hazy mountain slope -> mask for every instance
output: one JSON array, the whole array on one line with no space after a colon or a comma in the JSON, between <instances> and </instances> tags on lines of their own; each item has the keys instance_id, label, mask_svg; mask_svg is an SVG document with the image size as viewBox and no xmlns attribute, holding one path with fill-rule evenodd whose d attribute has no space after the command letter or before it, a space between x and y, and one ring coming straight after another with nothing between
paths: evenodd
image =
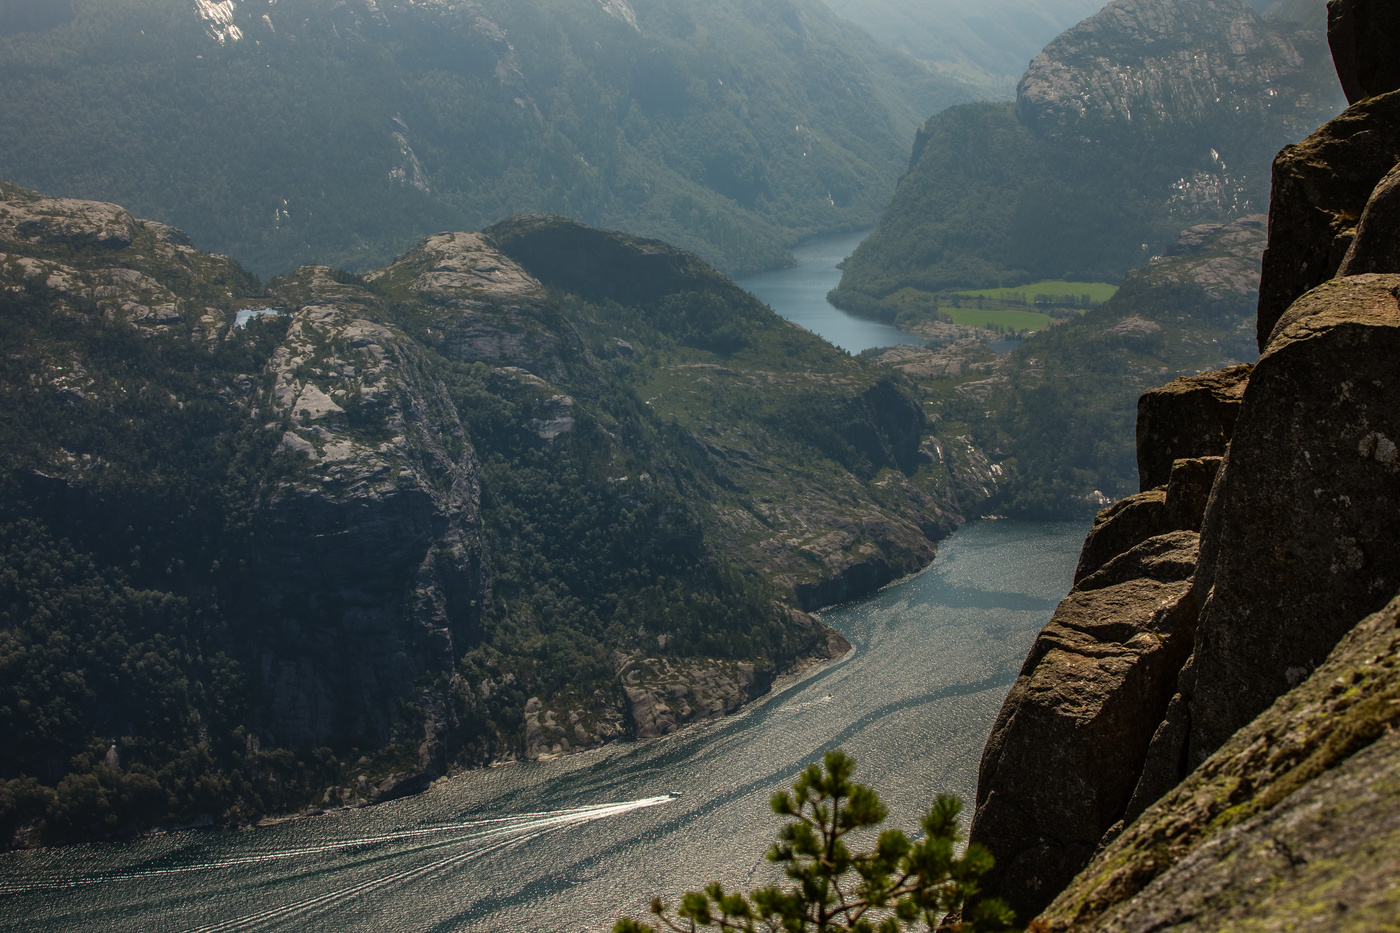
<instances>
[{"instance_id":1,"label":"hazy mountain slope","mask_svg":"<svg viewBox=\"0 0 1400 933\"><path fill-rule=\"evenodd\" d=\"M916 140L913 164L875 230L854 254L833 297L845 308L892 317L882 300L904 288L927 292L1056 278L1114 281L1168 247L1182 227L1262 211L1268 196L1269 168L1274 152L1341 108L1341 97L1321 32L1264 19L1237 0L1118 0L1051 42L1021 79L1016 106L981 104L951 109L928 120Z\"/></svg>"},{"instance_id":2,"label":"hazy mountain slope","mask_svg":"<svg viewBox=\"0 0 1400 933\"><path fill-rule=\"evenodd\" d=\"M264 286L230 260L198 251L181 232L104 203L51 199L3 184L0 191L0 607L0 839L69 839L203 817L231 823L312 806L358 804L409 792L450 769L589 748L625 735L653 736L737 709L784 672L845 651L844 640L800 611L863 594L932 560L935 540L960 522L970 483L927 452L939 446L909 383L890 369L861 362L774 314L694 255L555 217L514 219L480 234L437 234L365 278L313 265Z\"/></svg>"},{"instance_id":3,"label":"hazy mountain slope","mask_svg":"<svg viewBox=\"0 0 1400 933\"><path fill-rule=\"evenodd\" d=\"M925 116L969 96L836 16L814 0L578 2L571 0L348 0L76 0L73 21L0 37L0 173L20 184L61 194L120 201L141 214L173 223L264 276L312 260L361 268L383 262L422 236L443 229L473 229L523 210L561 214L674 241L733 271L781 263L786 245L814 232L871 224L902 168L909 134Z\"/></svg>"},{"instance_id":4,"label":"hazy mountain slope","mask_svg":"<svg viewBox=\"0 0 1400 933\"><path fill-rule=\"evenodd\" d=\"M1102 0L826 0L834 11L871 32L874 36L926 62L940 72L964 81L991 98L1012 97L1018 79L1031 59L1056 35L1102 8Z\"/></svg>"}]
</instances>

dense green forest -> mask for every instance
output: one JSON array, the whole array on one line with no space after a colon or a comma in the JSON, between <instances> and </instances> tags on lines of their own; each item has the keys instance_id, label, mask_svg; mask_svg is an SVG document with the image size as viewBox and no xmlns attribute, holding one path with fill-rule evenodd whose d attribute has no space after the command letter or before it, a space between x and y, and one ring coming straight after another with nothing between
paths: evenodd
<instances>
[{"instance_id":1,"label":"dense green forest","mask_svg":"<svg viewBox=\"0 0 1400 933\"><path fill-rule=\"evenodd\" d=\"M672 241L731 272L782 265L789 246L808 234L869 226L886 200L904 163L908 140L922 119L970 95L809 0L727 0L699 5L672 0L612 4L497 0L469 3L350 0L238 0L201 7L162 0L75 0L76 18L50 29L0 36L0 178L58 195L113 201L189 232L201 246L233 256L264 277L312 260L360 270L385 262L423 236L444 229L471 230L519 212L558 214Z\"/></svg>"},{"instance_id":2,"label":"dense green forest","mask_svg":"<svg viewBox=\"0 0 1400 933\"><path fill-rule=\"evenodd\" d=\"M1137 399L1146 391L1178 377L1255 360L1259 353L1252 339L1260 260L1266 237L1262 216L1231 224L1187 231L1170 254L1131 274L1116 295L1090 311L1037 332L984 371L926 382L941 436L965 434L996 461L1000 472L995 493L981 506L987 513L1039 519L1091 516L1107 499L1118 499L1138 491L1135 433Z\"/></svg>"},{"instance_id":3,"label":"dense green forest","mask_svg":"<svg viewBox=\"0 0 1400 933\"><path fill-rule=\"evenodd\" d=\"M1236 0L1212 4L1192 1L1174 14L1169 35L1155 35L1149 9L1138 16L1094 16L1054 40L1023 77L1016 104L974 104L954 107L929 119L917 134L911 166L873 232L854 253L831 300L853 312L893 320L900 308L889 298L904 289L932 293L955 289L1016 286L1046 278L1112 283L1167 249L1180 229L1195 223L1226 220L1262 210L1268 204L1271 160L1282 145L1295 141L1340 108L1341 100L1321 33L1284 20L1262 18ZM1231 36L1242 36L1240 49L1230 46Z\"/></svg>"},{"instance_id":4,"label":"dense green forest","mask_svg":"<svg viewBox=\"0 0 1400 933\"><path fill-rule=\"evenodd\" d=\"M482 235L435 236L373 275L310 267L263 285L231 261L194 250L179 232L105 205L57 201L0 185L0 529L0 792L0 837L4 843L69 840L200 820L232 824L313 807L362 803L409 792L454 769L611 741L631 728L618 674L635 660L743 662L758 673L757 690L804 659L824 656L830 633L795 608L817 601L833 574L857 566L868 589L927 563L935 538L956 522L949 472L920 452L929 430L911 382L889 368L860 361L783 320L690 253L554 218L504 222ZM834 541L835 523L857 531Z\"/></svg>"}]
</instances>

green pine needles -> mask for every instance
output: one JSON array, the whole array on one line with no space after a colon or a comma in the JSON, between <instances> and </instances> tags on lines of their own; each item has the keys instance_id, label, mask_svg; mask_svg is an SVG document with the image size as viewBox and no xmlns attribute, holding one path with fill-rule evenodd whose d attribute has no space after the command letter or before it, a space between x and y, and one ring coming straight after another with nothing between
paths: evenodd
<instances>
[{"instance_id":1,"label":"green pine needles","mask_svg":"<svg viewBox=\"0 0 1400 933\"><path fill-rule=\"evenodd\" d=\"M674 913L657 898L650 905L659 927L624 918L615 923L614 933L695 933L701 926L752 933L894 933L917 930L977 932L1008 929L1015 918L1000 899L977 900L978 878L992 867L992 857L981 845L969 845L960 858L957 853L962 804L957 798L940 794L921 821L922 836L914 841L897 829L881 832L873 850L853 852L846 837L881 824L888 812L873 788L853 782L856 761L838 749L824 755L825 770L814 762L794 781L792 793L779 792L771 799L774 812L794 819L783 827L766 857L784 865L792 884L785 889L773 886L753 890L748 896L726 893L718 882L685 894Z\"/></svg>"}]
</instances>

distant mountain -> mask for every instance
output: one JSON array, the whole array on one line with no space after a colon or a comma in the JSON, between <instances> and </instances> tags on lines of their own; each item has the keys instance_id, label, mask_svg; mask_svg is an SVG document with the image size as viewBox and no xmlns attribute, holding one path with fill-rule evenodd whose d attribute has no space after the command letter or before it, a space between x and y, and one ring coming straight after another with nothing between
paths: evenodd
<instances>
[{"instance_id":1,"label":"distant mountain","mask_svg":"<svg viewBox=\"0 0 1400 933\"><path fill-rule=\"evenodd\" d=\"M975 463L945 461L913 386L897 372L852 357L775 314L689 252L559 218L517 218L476 233L437 234L364 277L315 265L263 285L226 257L200 252L179 229L135 218L114 204L48 198L0 183L0 559L0 848L36 839L63 841L205 818L232 824L312 807L355 805L409 793L449 770L591 748L626 735L650 737L735 710L787 672L846 651L845 641L804 612L866 593L933 560L934 544L974 508L986 480Z\"/></svg>"},{"instance_id":2,"label":"distant mountain","mask_svg":"<svg viewBox=\"0 0 1400 933\"><path fill-rule=\"evenodd\" d=\"M1343 102L1321 30L1261 16L1238 0L1117 0L1051 42L1020 79L1016 103L957 106L931 118L918 133L911 165L875 230L851 258L833 298L845 308L892 320L902 302L955 288L1021 284L1039 279L1114 281L1169 247L1182 227L1260 212L1267 205L1272 155L1341 109Z\"/></svg>"},{"instance_id":3,"label":"distant mountain","mask_svg":"<svg viewBox=\"0 0 1400 933\"><path fill-rule=\"evenodd\" d=\"M827 4L837 13L868 30L878 38L922 60L941 73L958 78L989 98L1009 98L1014 94L1016 83L1029 61L1056 35L1102 8L1103 0L827 0Z\"/></svg>"},{"instance_id":4,"label":"distant mountain","mask_svg":"<svg viewBox=\"0 0 1400 933\"><path fill-rule=\"evenodd\" d=\"M783 263L790 244L817 232L859 228L873 222L905 165L908 137L927 115L972 98L967 91L838 17L816 0L531 0L65 0L57 5L10 0L0 12L0 174L17 183L56 194L123 202L142 215L174 224L265 277L313 260L361 269L381 264L425 235L444 229L475 229L520 211L558 214L672 241L734 273Z\"/></svg>"}]
</instances>

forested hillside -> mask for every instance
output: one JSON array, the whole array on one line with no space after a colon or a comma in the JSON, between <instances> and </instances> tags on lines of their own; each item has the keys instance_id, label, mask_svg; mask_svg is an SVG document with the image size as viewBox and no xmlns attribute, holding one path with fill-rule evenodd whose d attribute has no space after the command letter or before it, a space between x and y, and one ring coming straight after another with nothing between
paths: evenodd
<instances>
[{"instance_id":1,"label":"forested hillside","mask_svg":"<svg viewBox=\"0 0 1400 933\"><path fill-rule=\"evenodd\" d=\"M881 44L813 0L610 0L606 3L549 0L73 0L73 17L13 15L0 46L0 178L59 195L119 201L138 213L186 229L205 247L231 255L262 277L314 260L360 270L383 263L424 235L447 229L476 229L517 212L560 214L673 242L732 272L783 264L789 245L810 234L872 224L907 160L908 139L923 118L971 97L957 85Z\"/></svg>"},{"instance_id":2,"label":"forested hillside","mask_svg":"<svg viewBox=\"0 0 1400 933\"><path fill-rule=\"evenodd\" d=\"M780 318L688 252L556 218L513 219L479 234L438 234L365 277L314 265L263 285L230 260L195 250L182 232L103 203L50 199L4 184L0 201L0 663L0 841L64 840L200 819L232 824L313 806L354 805L408 793L449 770L590 748L625 735L652 736L731 711L768 688L775 676L845 651L843 639L801 611L864 593L922 566L975 500L973 482L927 452L937 445L910 383L890 368L861 362Z\"/></svg>"},{"instance_id":3,"label":"forested hillside","mask_svg":"<svg viewBox=\"0 0 1400 933\"><path fill-rule=\"evenodd\" d=\"M1300 138L1343 106L1320 27L1263 17L1237 0L1118 0L1055 39L1022 76L1015 105L991 103L955 107L931 118L917 134L912 165L872 234L853 255L832 300L852 311L893 320L901 301L935 302L948 289L1018 285L1042 279L1113 282L1167 250L1181 229L1198 223L1223 221L1260 211L1268 204L1270 160L1282 145Z\"/></svg>"},{"instance_id":4,"label":"forested hillside","mask_svg":"<svg viewBox=\"0 0 1400 933\"><path fill-rule=\"evenodd\" d=\"M1258 355L1253 329L1266 227L1262 214L1224 225L1201 225L1182 232L1167 254L1131 274L1115 296L1094 309L1033 334L1003 357L970 340L920 352L901 348L865 354L901 368L921 385L929 414L941 438L957 439L989 459L988 497L979 507L989 513L1032 519L1087 517L1107 503L1137 492L1139 484L1134 431L1140 394L1173 378L1254 361Z\"/></svg>"}]
</instances>

